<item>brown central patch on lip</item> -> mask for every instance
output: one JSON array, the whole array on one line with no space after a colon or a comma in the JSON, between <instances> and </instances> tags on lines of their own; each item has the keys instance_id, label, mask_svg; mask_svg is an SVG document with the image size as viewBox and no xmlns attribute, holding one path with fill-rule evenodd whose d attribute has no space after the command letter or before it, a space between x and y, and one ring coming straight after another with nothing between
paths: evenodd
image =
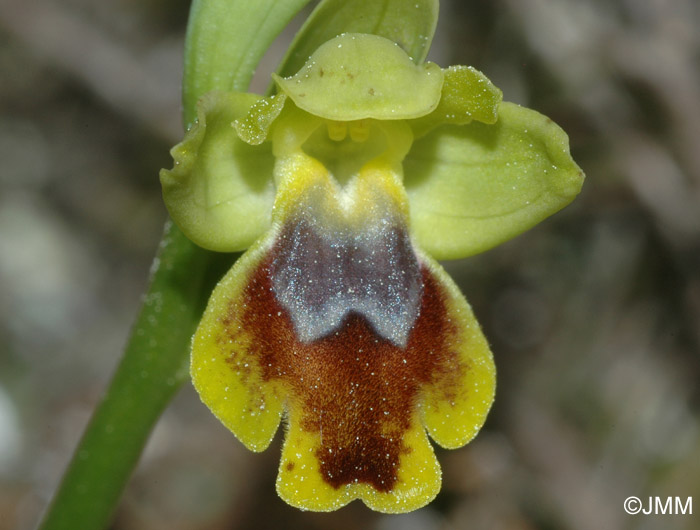
<instances>
[{"instance_id":1,"label":"brown central patch on lip","mask_svg":"<svg viewBox=\"0 0 700 530\"><path fill-rule=\"evenodd\" d=\"M236 352L235 364L237 370L242 364L257 363L265 381L282 381L289 394L288 406L301 412L301 428L319 436L319 445L316 453L323 479L335 488L352 483L368 483L381 492L391 491L397 481L400 456L412 450L403 444L403 437L416 416L416 409L422 386L438 384L446 397L454 393L465 369L453 347L455 329L449 318L444 290L426 266L420 266L424 287L420 312L405 348L398 347L377 334L365 318L351 312L337 330L322 338L306 344L298 340L290 319L274 296L270 274L274 248L251 275L244 294L242 314L225 316L222 320L232 338L241 331L231 322L238 321L246 334L254 338L248 352Z\"/></svg>"}]
</instances>

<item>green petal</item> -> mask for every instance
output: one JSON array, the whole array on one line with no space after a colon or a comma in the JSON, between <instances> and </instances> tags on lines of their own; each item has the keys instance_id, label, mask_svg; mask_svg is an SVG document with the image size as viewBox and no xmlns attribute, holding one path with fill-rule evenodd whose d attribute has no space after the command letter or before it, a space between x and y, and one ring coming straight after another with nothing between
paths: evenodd
<instances>
[{"instance_id":1,"label":"green petal","mask_svg":"<svg viewBox=\"0 0 700 530\"><path fill-rule=\"evenodd\" d=\"M324 0L315 9L297 35L291 46L278 71L281 76L290 76L300 70L312 53L325 42L343 33L349 32L379 35L396 42L413 60L416 64L423 62L431 44L438 17L438 0Z\"/></svg>"},{"instance_id":2,"label":"green petal","mask_svg":"<svg viewBox=\"0 0 700 530\"><path fill-rule=\"evenodd\" d=\"M375 35L346 33L323 44L309 59L304 67L294 76L285 79L272 74L281 90L291 98L298 107L312 114L333 120L348 121L368 118L383 119L407 119L422 116L432 111L439 103L443 79L442 70L432 62L416 66L402 49L392 41Z\"/></svg>"},{"instance_id":3,"label":"green petal","mask_svg":"<svg viewBox=\"0 0 700 530\"><path fill-rule=\"evenodd\" d=\"M173 220L192 242L211 250L229 252L245 249L270 226L270 214L274 198L272 175L274 162L269 144L251 146L241 140L232 124L236 119L243 119L260 96L240 93L212 93L199 100L197 111L198 119L182 141L170 151L174 161L173 170L161 170L160 176L165 204Z\"/></svg>"},{"instance_id":4,"label":"green petal","mask_svg":"<svg viewBox=\"0 0 700 530\"><path fill-rule=\"evenodd\" d=\"M498 116L498 109L502 99L502 92L482 73L470 66L452 66L444 70L444 81L440 101L436 109L427 115L410 122L415 137L419 138L437 126L448 123L461 125L475 121L490 124L496 123Z\"/></svg>"},{"instance_id":5,"label":"green petal","mask_svg":"<svg viewBox=\"0 0 700 530\"><path fill-rule=\"evenodd\" d=\"M287 97L283 94L273 95L273 96L260 99L251 106L245 117L234 121L233 125L240 139L251 145L259 145L267 139L272 125L282 111Z\"/></svg>"},{"instance_id":6,"label":"green petal","mask_svg":"<svg viewBox=\"0 0 700 530\"><path fill-rule=\"evenodd\" d=\"M421 247L437 259L455 259L478 253L505 241L526 230L571 202L580 190L584 174L569 155L568 136L548 118L534 111L509 103L501 103L497 123L493 125L475 123L459 126L448 125L437 129L415 143L405 162L405 184L409 197L413 233Z\"/></svg>"}]
</instances>

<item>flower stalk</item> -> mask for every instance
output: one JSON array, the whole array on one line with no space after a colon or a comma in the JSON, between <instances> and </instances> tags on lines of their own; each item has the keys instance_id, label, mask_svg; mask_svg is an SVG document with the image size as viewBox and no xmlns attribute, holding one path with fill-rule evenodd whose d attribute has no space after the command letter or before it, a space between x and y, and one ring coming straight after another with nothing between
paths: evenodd
<instances>
[{"instance_id":1,"label":"flower stalk","mask_svg":"<svg viewBox=\"0 0 700 530\"><path fill-rule=\"evenodd\" d=\"M169 220L152 269L150 284L117 370L87 427L40 526L40 530L96 530L107 527L133 469L156 422L177 391L188 378L189 342L212 286L211 278L219 269L217 263L222 259L191 242ZM195 103L203 93L216 89L245 90L253 76L255 66L274 38L308 0L193 0L186 42L187 55L183 85L183 116L186 127L191 124L195 115ZM246 57L245 61L230 69L227 61L232 57ZM236 32L226 31L234 25L239 28Z\"/></svg>"},{"instance_id":2,"label":"flower stalk","mask_svg":"<svg viewBox=\"0 0 700 530\"><path fill-rule=\"evenodd\" d=\"M172 224L168 223L154 267L151 284L122 359L105 395L95 411L40 528L46 530L100 529L107 526L123 490L153 427L175 393L187 379L188 343L203 305L204 279L211 265L211 254L194 245Z\"/></svg>"}]
</instances>

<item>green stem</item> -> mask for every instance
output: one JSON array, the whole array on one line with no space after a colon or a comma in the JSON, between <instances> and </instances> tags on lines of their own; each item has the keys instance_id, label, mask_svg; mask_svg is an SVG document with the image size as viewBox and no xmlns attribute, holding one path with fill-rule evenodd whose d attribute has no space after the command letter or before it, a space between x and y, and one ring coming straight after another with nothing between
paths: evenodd
<instances>
[{"instance_id":1,"label":"green stem","mask_svg":"<svg viewBox=\"0 0 700 530\"><path fill-rule=\"evenodd\" d=\"M96 409L50 506L40 526L40 530L98 530L107 526L127 481L157 420L183 382L188 379L189 343L211 289L207 277L216 269L214 256L191 243L176 227L168 223L155 263L150 286L122 359L103 399ZM210 90L243 90L250 82L255 66L276 35L309 0L194 0L191 8L186 47L185 78L183 82L185 124L190 123L195 115L195 103L200 96Z\"/></svg>"},{"instance_id":2,"label":"green stem","mask_svg":"<svg viewBox=\"0 0 700 530\"><path fill-rule=\"evenodd\" d=\"M123 357L104 398L96 410L75 453L41 528L45 530L70 529L99 529L107 525L125 484L157 419L188 375L188 344L203 305L202 294L203 281L209 260L209 253L195 246L175 227L168 223L161 245L161 250L155 261L152 281Z\"/></svg>"}]
</instances>

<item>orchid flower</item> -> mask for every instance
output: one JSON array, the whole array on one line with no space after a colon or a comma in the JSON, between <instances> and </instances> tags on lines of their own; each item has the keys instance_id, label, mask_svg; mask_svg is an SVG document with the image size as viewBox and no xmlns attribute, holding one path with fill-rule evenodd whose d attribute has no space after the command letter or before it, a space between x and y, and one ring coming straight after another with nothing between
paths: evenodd
<instances>
[{"instance_id":1,"label":"orchid flower","mask_svg":"<svg viewBox=\"0 0 700 530\"><path fill-rule=\"evenodd\" d=\"M225 252L245 251L214 290L192 343L191 375L202 400L248 449L259 452L268 447L284 417L287 424L276 490L287 503L305 509L328 512L359 498L373 510L395 513L417 509L434 499L440 488L441 472L427 435L442 448L459 448L471 440L482 427L495 396L495 369L490 348L463 294L435 259L455 259L481 252L524 231L569 203L581 188L583 174L570 156L566 134L546 116L503 101L501 92L479 71L462 65L443 69L431 62L414 62L400 46L383 36L347 32L322 44L293 77L274 77L278 93L269 97L237 92L212 92L200 99L195 123L172 152L174 168L160 173L165 201L173 220L192 241L208 249Z\"/></svg>"}]
</instances>

